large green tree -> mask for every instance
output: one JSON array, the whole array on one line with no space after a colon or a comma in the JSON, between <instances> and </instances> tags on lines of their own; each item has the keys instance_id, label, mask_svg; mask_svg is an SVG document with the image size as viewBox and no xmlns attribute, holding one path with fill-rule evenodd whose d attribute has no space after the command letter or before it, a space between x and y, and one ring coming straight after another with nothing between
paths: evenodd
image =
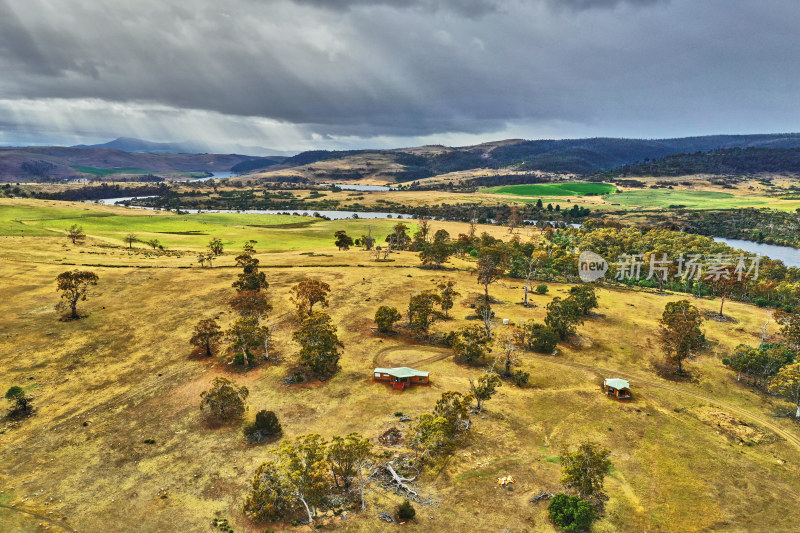
<instances>
[{"instance_id":1,"label":"large green tree","mask_svg":"<svg viewBox=\"0 0 800 533\"><path fill-rule=\"evenodd\" d=\"M570 294L569 298L573 300L582 315L589 315L592 310L598 307L598 302L595 287L589 284L581 284L570 288Z\"/></svg>"},{"instance_id":2,"label":"large green tree","mask_svg":"<svg viewBox=\"0 0 800 533\"><path fill-rule=\"evenodd\" d=\"M440 306L441 297L432 291L426 290L411 296L409 302L408 316L410 327L416 332L425 334L434 322L443 316L435 307Z\"/></svg>"},{"instance_id":3,"label":"large green tree","mask_svg":"<svg viewBox=\"0 0 800 533\"><path fill-rule=\"evenodd\" d=\"M492 372L481 374L476 381L469 377L470 389L470 393L475 399L477 404L476 409L478 413L482 412L484 404L487 401L495 394L497 389L502 385L502 381L498 375Z\"/></svg>"},{"instance_id":4,"label":"large green tree","mask_svg":"<svg viewBox=\"0 0 800 533\"><path fill-rule=\"evenodd\" d=\"M296 305L298 317L302 320L313 312L314 305L318 304L323 307L329 307L328 296L331 290L330 285L320 280L310 278L301 280L290 291L292 302Z\"/></svg>"},{"instance_id":5,"label":"large green tree","mask_svg":"<svg viewBox=\"0 0 800 533\"><path fill-rule=\"evenodd\" d=\"M207 357L213 356L213 350L217 341L223 334L215 318L201 319L196 325L192 336L190 339L190 344L203 351Z\"/></svg>"},{"instance_id":6,"label":"large green tree","mask_svg":"<svg viewBox=\"0 0 800 533\"><path fill-rule=\"evenodd\" d=\"M488 289L490 285L500 280L508 268L509 264L509 257L507 252L502 245L491 245L480 248L479 257L476 267L476 271L478 283L484 287L484 301L489 304L490 300Z\"/></svg>"},{"instance_id":7,"label":"large green tree","mask_svg":"<svg viewBox=\"0 0 800 533\"><path fill-rule=\"evenodd\" d=\"M796 414L796 418L800 421L800 363L795 363L783 367L772 380L769 387L770 392L781 396L794 403L797 407Z\"/></svg>"},{"instance_id":8,"label":"large green tree","mask_svg":"<svg viewBox=\"0 0 800 533\"><path fill-rule=\"evenodd\" d=\"M372 456L372 442L357 433L350 433L346 437L334 436L328 447L328 458L334 477L335 483L339 486L340 480L343 485L345 492L349 492L354 482L358 483L362 506L362 510L366 508L364 489L366 482L365 471Z\"/></svg>"},{"instance_id":9,"label":"large green tree","mask_svg":"<svg viewBox=\"0 0 800 533\"><path fill-rule=\"evenodd\" d=\"M781 326L780 332L786 340L787 345L793 349L796 354L800 355L800 311L791 312L781 311L776 311L774 316L776 320Z\"/></svg>"},{"instance_id":10,"label":"large green tree","mask_svg":"<svg viewBox=\"0 0 800 533\"><path fill-rule=\"evenodd\" d=\"M86 235L81 225L74 224L69 228L67 230L67 236L73 244L77 244L82 242L86 239Z\"/></svg>"},{"instance_id":11,"label":"large green tree","mask_svg":"<svg viewBox=\"0 0 800 533\"><path fill-rule=\"evenodd\" d=\"M378 331L382 333L392 333L394 323L400 320L403 317L395 307L387 306L380 306L377 310L374 318Z\"/></svg>"},{"instance_id":12,"label":"large green tree","mask_svg":"<svg viewBox=\"0 0 800 533\"><path fill-rule=\"evenodd\" d=\"M666 303L660 322L661 326L661 343L667 358L677 365L678 373L683 373L682 363L687 358L698 352L704 346L704 335L701 329L703 318L699 310L687 300Z\"/></svg>"},{"instance_id":13,"label":"large green tree","mask_svg":"<svg viewBox=\"0 0 800 533\"><path fill-rule=\"evenodd\" d=\"M446 280L439 283L437 286L439 292L441 309L444 312L445 318L449 318L449 310L454 307L454 301L455 297L461 295L455 288L455 281L451 280Z\"/></svg>"},{"instance_id":14,"label":"large green tree","mask_svg":"<svg viewBox=\"0 0 800 533\"><path fill-rule=\"evenodd\" d=\"M208 417L215 421L222 422L237 419L242 417L247 408L245 401L249 394L249 390L244 386L239 387L230 379L223 377L217 377L212 380L210 389L201 393L201 410L207 409Z\"/></svg>"},{"instance_id":15,"label":"large green tree","mask_svg":"<svg viewBox=\"0 0 800 533\"><path fill-rule=\"evenodd\" d=\"M574 450L566 450L560 455L562 471L562 480L565 484L574 488L583 496L599 495L603 492L604 479L611 466L610 451L591 441L582 443Z\"/></svg>"},{"instance_id":16,"label":"large green tree","mask_svg":"<svg viewBox=\"0 0 800 533\"><path fill-rule=\"evenodd\" d=\"M478 325L468 325L457 330L453 342L452 350L456 358L468 364L476 365L482 362L491 351L491 339L486 333L485 329Z\"/></svg>"},{"instance_id":17,"label":"large green tree","mask_svg":"<svg viewBox=\"0 0 800 533\"><path fill-rule=\"evenodd\" d=\"M537 322L534 320L529 320L522 326L523 336L523 342L528 349L541 353L553 353L560 339L557 332L548 326Z\"/></svg>"},{"instance_id":18,"label":"large green tree","mask_svg":"<svg viewBox=\"0 0 800 533\"><path fill-rule=\"evenodd\" d=\"M274 521L282 519L293 510L295 498L295 491L275 458L261 464L257 470L251 483L250 491L245 501L243 511L246 516L255 521Z\"/></svg>"},{"instance_id":19,"label":"large green tree","mask_svg":"<svg viewBox=\"0 0 800 533\"><path fill-rule=\"evenodd\" d=\"M8 401L13 402L14 406L11 411L11 415L28 415L31 411L31 399L20 386L11 386L5 394L5 397Z\"/></svg>"},{"instance_id":20,"label":"large green tree","mask_svg":"<svg viewBox=\"0 0 800 533\"><path fill-rule=\"evenodd\" d=\"M251 365L255 362L255 357L263 348L264 352L263 355L267 356L271 333L270 329L267 326L261 325L257 317L251 316L242 316L237 319L226 332L226 336L231 343L231 348L234 354L234 363L241 364L246 367Z\"/></svg>"},{"instance_id":21,"label":"large green tree","mask_svg":"<svg viewBox=\"0 0 800 533\"><path fill-rule=\"evenodd\" d=\"M431 413L423 413L413 427L409 435L409 444L423 463L429 457L434 457L448 453L455 445L451 432L451 426L448 420L441 416L437 416Z\"/></svg>"},{"instance_id":22,"label":"large green tree","mask_svg":"<svg viewBox=\"0 0 800 533\"><path fill-rule=\"evenodd\" d=\"M411 239L409 237L407 232L409 228L405 223L401 222L395 225L392 232L385 239L392 249L397 250L404 250L408 249L411 243Z\"/></svg>"},{"instance_id":23,"label":"large green tree","mask_svg":"<svg viewBox=\"0 0 800 533\"><path fill-rule=\"evenodd\" d=\"M438 269L442 264L447 262L449 258L453 253L453 248L449 242L450 238L449 233L442 229L436 232L431 243L425 243L421 245L420 258L424 266L432 266Z\"/></svg>"},{"instance_id":24,"label":"large green tree","mask_svg":"<svg viewBox=\"0 0 800 533\"><path fill-rule=\"evenodd\" d=\"M545 324L554 331L556 332L561 340L565 340L576 332L576 326L583 323L581 310L574 299L568 298L563 300L559 297L556 297L546 306L547 312L545 319Z\"/></svg>"},{"instance_id":25,"label":"large green tree","mask_svg":"<svg viewBox=\"0 0 800 533\"><path fill-rule=\"evenodd\" d=\"M251 254L245 252L236 257L236 265L243 269L238 275L237 281L233 282L233 287L238 291L258 291L267 289L269 285L266 279L265 273L259 271L259 265L260 261Z\"/></svg>"},{"instance_id":26,"label":"large green tree","mask_svg":"<svg viewBox=\"0 0 800 533\"><path fill-rule=\"evenodd\" d=\"M83 271L77 270L63 272L57 276L57 290L61 292L61 302L56 309L63 309L67 308L71 311L69 317L75 319L79 318L77 310L77 305L78 301L85 301L87 298L86 294L90 286L97 285L99 278L94 272L88 271Z\"/></svg>"},{"instance_id":27,"label":"large green tree","mask_svg":"<svg viewBox=\"0 0 800 533\"><path fill-rule=\"evenodd\" d=\"M343 250L348 250L354 243L352 237L348 236L344 230L340 230L335 232L335 244L341 252Z\"/></svg>"},{"instance_id":28,"label":"large green tree","mask_svg":"<svg viewBox=\"0 0 800 533\"><path fill-rule=\"evenodd\" d=\"M303 320L298 330L293 333L293 339L300 344L299 359L301 367L311 374L323 377L331 376L338 368L338 362L341 355L340 349L344 347L337 335L337 328L332 323L331 318L326 312L314 311Z\"/></svg>"},{"instance_id":29,"label":"large green tree","mask_svg":"<svg viewBox=\"0 0 800 533\"><path fill-rule=\"evenodd\" d=\"M218 238L212 238L208 245L209 250L213 255L217 256L222 255L224 248L223 241Z\"/></svg>"},{"instance_id":30,"label":"large green tree","mask_svg":"<svg viewBox=\"0 0 800 533\"><path fill-rule=\"evenodd\" d=\"M562 531L571 532L588 531L596 516L596 512L590 502L582 499L578 496L572 496L562 493L553 496L548 506L549 517Z\"/></svg>"},{"instance_id":31,"label":"large green tree","mask_svg":"<svg viewBox=\"0 0 800 533\"><path fill-rule=\"evenodd\" d=\"M254 422L246 425L242 431L251 443L258 443L275 436L279 435L282 431L282 427L276 415L273 411L261 410L256 415Z\"/></svg>"},{"instance_id":32,"label":"large green tree","mask_svg":"<svg viewBox=\"0 0 800 533\"><path fill-rule=\"evenodd\" d=\"M294 497L302 503L307 513L309 523L313 522L312 511L322 503L329 486L330 463L327 458L327 442L317 434L300 435L293 440L283 442L278 451L279 459L289 484L293 488Z\"/></svg>"}]
</instances>

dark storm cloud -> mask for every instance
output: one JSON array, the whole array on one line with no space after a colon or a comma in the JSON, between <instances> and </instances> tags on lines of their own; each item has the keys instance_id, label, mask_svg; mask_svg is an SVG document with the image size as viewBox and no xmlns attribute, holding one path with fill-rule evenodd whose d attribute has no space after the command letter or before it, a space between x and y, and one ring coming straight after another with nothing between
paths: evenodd
<instances>
[{"instance_id":1,"label":"dark storm cloud","mask_svg":"<svg viewBox=\"0 0 800 533\"><path fill-rule=\"evenodd\" d=\"M647 6L658 3L664 3L670 0L551 0L551 4L555 6L566 7L572 9L581 10L597 8L612 8L621 4L626 4L634 6Z\"/></svg>"},{"instance_id":2,"label":"dark storm cloud","mask_svg":"<svg viewBox=\"0 0 800 533\"><path fill-rule=\"evenodd\" d=\"M97 135L127 134L175 141L197 136L246 142L251 137L270 145L412 143L438 135L447 140L505 136L573 136L586 134L655 136L730 131L796 130L800 114L795 93L800 77L794 60L800 53L794 22L800 19L800 4L787 0L756 3L739 0L444 0L243 0L182 2L161 0L0 0L0 122L18 125L0 132L0 143L14 131L98 131Z\"/></svg>"},{"instance_id":3,"label":"dark storm cloud","mask_svg":"<svg viewBox=\"0 0 800 533\"><path fill-rule=\"evenodd\" d=\"M508 3L508 0L379 0L293 0L296 4L313 6L318 8L338 10L348 10L353 8L383 6L399 9L407 9L412 8L433 11L454 11L467 16L473 17L497 10L501 4Z\"/></svg>"}]
</instances>

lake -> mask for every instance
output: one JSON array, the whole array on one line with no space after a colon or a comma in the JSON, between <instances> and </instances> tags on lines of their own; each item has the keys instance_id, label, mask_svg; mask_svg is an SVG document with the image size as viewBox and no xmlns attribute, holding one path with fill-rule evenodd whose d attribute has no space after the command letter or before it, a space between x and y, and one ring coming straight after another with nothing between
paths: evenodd
<instances>
[{"instance_id":1,"label":"lake","mask_svg":"<svg viewBox=\"0 0 800 533\"><path fill-rule=\"evenodd\" d=\"M204 181L222 179L232 178L237 176L237 174L233 172L229 171L220 171L216 172L212 172L212 176L193 179L189 181Z\"/></svg>"},{"instance_id":2,"label":"lake","mask_svg":"<svg viewBox=\"0 0 800 533\"><path fill-rule=\"evenodd\" d=\"M776 245L764 244L738 239L731 239L714 237L714 241L724 243L731 247L755 254L759 254L774 259L780 260L788 266L800 268L800 250L789 247Z\"/></svg>"},{"instance_id":3,"label":"lake","mask_svg":"<svg viewBox=\"0 0 800 533\"><path fill-rule=\"evenodd\" d=\"M409 219L413 218L411 215L385 212L364 212L329 210L259 210L255 209L249 210L230 210L208 209L204 210L190 209L181 209L182 212L193 214L202 213L232 213L255 214L273 214L278 215L287 214L305 216L312 216L316 213L322 216L335 220L349 219L357 215L357 218L366 219ZM125 201L129 201L135 198L139 199L150 198L155 196L144 196L140 197L121 197L87 201L104 205L114 205ZM144 206L130 205L129 208L155 210L155 208Z\"/></svg>"},{"instance_id":4,"label":"lake","mask_svg":"<svg viewBox=\"0 0 800 533\"><path fill-rule=\"evenodd\" d=\"M398 189L386 186L371 185L349 184L340 184L342 183L332 184L324 183L320 185L325 185L329 186L334 185L339 188L343 190L362 191L387 191L396 190Z\"/></svg>"}]
</instances>

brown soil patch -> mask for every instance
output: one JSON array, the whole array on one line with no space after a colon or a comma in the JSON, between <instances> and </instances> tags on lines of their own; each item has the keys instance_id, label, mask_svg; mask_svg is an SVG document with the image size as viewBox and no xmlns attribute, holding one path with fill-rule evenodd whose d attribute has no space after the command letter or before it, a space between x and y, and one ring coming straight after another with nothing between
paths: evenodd
<instances>
[{"instance_id":1,"label":"brown soil patch","mask_svg":"<svg viewBox=\"0 0 800 533\"><path fill-rule=\"evenodd\" d=\"M696 417L701 421L715 429L718 434L722 435L731 440L740 442L748 445L768 443L776 440L775 436L770 432L766 432L753 424L749 424L713 407L701 407L690 410L691 414Z\"/></svg>"}]
</instances>

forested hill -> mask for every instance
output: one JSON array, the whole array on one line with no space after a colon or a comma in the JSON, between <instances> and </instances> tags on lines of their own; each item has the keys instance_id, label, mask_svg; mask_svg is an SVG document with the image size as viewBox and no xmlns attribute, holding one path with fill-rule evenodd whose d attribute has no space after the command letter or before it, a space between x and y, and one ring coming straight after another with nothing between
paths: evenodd
<instances>
[{"instance_id":1,"label":"forested hill","mask_svg":"<svg viewBox=\"0 0 800 533\"><path fill-rule=\"evenodd\" d=\"M0 181L16 181L20 179L40 179L50 177L62 178L88 175L84 172L88 169L105 169L126 168L136 174L167 172L218 171L227 171L237 164L255 159L255 157L235 154L186 154L127 152L122 150L63 147L0 147Z\"/></svg>"},{"instance_id":2,"label":"forested hill","mask_svg":"<svg viewBox=\"0 0 800 533\"><path fill-rule=\"evenodd\" d=\"M800 174L800 148L729 148L705 152L685 153L670 155L660 158L621 166L611 171L603 173L603 176L613 177L630 176L650 176L663 177L699 174L726 175L736 174L781 173Z\"/></svg>"},{"instance_id":3,"label":"forested hill","mask_svg":"<svg viewBox=\"0 0 800 533\"><path fill-rule=\"evenodd\" d=\"M283 163L290 166L307 165L322 161L351 158L368 154L379 154L398 164L403 165L404 171L397 174L398 182L424 178L442 173L488 167L493 168L512 166L522 170L535 170L564 173L592 174L647 160L659 159L669 155L739 148L800 149L800 133L785 134L741 135L722 135L665 139L638 139L600 138L549 140L507 140L463 147L428 146L390 150L369 150L335 151L319 150L304 152L288 159Z\"/></svg>"},{"instance_id":4,"label":"forested hill","mask_svg":"<svg viewBox=\"0 0 800 533\"><path fill-rule=\"evenodd\" d=\"M588 175L611 171L629 173L635 167L640 173L661 172L664 176L696 172L779 172L797 169L797 152L800 148L800 133L753 135L724 135L667 139L640 139L598 138L551 140L529 140L511 139L464 147L426 146L386 150L306 151L291 157L258 157L229 154L199 154L137 153L108 149L50 147L0 148L0 181L24 178L67 177L80 173L78 167L129 168L149 172L230 170L244 172L310 165L326 160L325 179L358 179L364 175L358 167L365 167L368 173L402 182L422 179L444 173L474 169L508 167L523 171L539 171Z\"/></svg>"}]
</instances>

